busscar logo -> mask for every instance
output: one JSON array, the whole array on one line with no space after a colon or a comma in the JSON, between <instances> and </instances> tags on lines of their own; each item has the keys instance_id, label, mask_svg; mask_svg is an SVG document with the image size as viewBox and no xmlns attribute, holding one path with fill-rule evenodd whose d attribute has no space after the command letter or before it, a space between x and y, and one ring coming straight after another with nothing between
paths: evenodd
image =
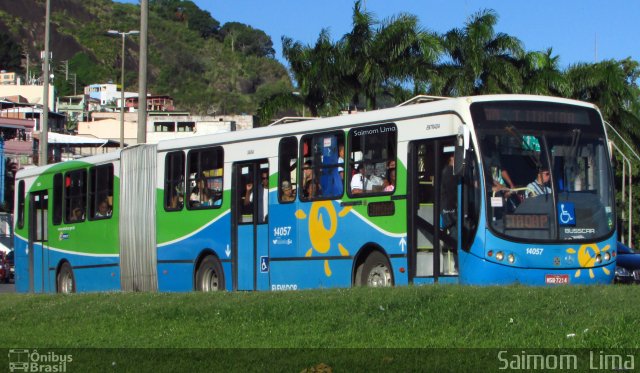
<instances>
[{"instance_id":1,"label":"busscar logo","mask_svg":"<svg viewBox=\"0 0 640 373\"><path fill-rule=\"evenodd\" d=\"M72 355L68 354L60 354L50 351L44 353L40 353L36 350L22 349L10 349L8 354L9 366L10 372L67 372L67 364L73 361Z\"/></svg>"}]
</instances>

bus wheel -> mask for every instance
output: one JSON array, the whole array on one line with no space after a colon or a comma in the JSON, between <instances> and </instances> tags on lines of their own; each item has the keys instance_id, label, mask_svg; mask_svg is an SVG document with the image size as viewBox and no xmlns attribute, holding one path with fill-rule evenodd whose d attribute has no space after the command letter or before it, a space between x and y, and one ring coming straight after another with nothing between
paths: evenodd
<instances>
[{"instance_id":1,"label":"bus wheel","mask_svg":"<svg viewBox=\"0 0 640 373\"><path fill-rule=\"evenodd\" d=\"M75 281L72 269L68 262L64 262L60 267L56 278L57 292L67 294L75 292Z\"/></svg>"},{"instance_id":2,"label":"bus wheel","mask_svg":"<svg viewBox=\"0 0 640 373\"><path fill-rule=\"evenodd\" d=\"M373 251L366 259L362 266L361 285L371 287L388 287L393 285L393 280L391 274L391 268L386 256L377 251Z\"/></svg>"},{"instance_id":3,"label":"bus wheel","mask_svg":"<svg viewBox=\"0 0 640 373\"><path fill-rule=\"evenodd\" d=\"M206 256L201 262L196 273L196 290L205 292L218 291L224 290L224 278L222 268L218 260L212 256Z\"/></svg>"}]
</instances>

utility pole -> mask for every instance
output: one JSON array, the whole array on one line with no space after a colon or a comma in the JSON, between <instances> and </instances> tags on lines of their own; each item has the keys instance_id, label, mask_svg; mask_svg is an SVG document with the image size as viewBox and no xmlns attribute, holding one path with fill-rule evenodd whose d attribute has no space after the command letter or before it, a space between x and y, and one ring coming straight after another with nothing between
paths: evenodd
<instances>
[{"instance_id":1,"label":"utility pole","mask_svg":"<svg viewBox=\"0 0 640 373\"><path fill-rule=\"evenodd\" d=\"M67 60L63 61L62 62L64 63L65 67L65 81L68 81L69 77L69 61Z\"/></svg>"},{"instance_id":2,"label":"utility pole","mask_svg":"<svg viewBox=\"0 0 640 373\"><path fill-rule=\"evenodd\" d=\"M137 144L146 143L147 119L147 108L146 104L147 90L147 58L148 26L148 0L141 0L140 3L141 8L140 39L139 68L139 82L138 105L138 117L137 140Z\"/></svg>"},{"instance_id":3,"label":"utility pole","mask_svg":"<svg viewBox=\"0 0 640 373\"><path fill-rule=\"evenodd\" d=\"M29 71L30 65L29 58L29 54L30 53L26 52L26 71L25 84L27 84L28 85L30 80Z\"/></svg>"},{"instance_id":4,"label":"utility pole","mask_svg":"<svg viewBox=\"0 0 640 373\"><path fill-rule=\"evenodd\" d=\"M50 0L46 0L45 31L45 52L43 68L44 81L43 86L44 86L43 99L43 111L41 117L41 127L40 146L39 165L42 166L47 165L48 161L48 112L49 108L48 104L49 96L49 56L50 52L49 48L50 40L50 11L51 7Z\"/></svg>"},{"instance_id":5,"label":"utility pole","mask_svg":"<svg viewBox=\"0 0 640 373\"><path fill-rule=\"evenodd\" d=\"M127 35L132 35L139 34L139 30L132 30L128 32L122 32L115 30L109 30L107 33L111 35L120 35L122 39L121 66L121 99L120 122L120 149L124 149L124 132L125 128L124 123L125 99L124 71L125 67L125 39Z\"/></svg>"}]
</instances>

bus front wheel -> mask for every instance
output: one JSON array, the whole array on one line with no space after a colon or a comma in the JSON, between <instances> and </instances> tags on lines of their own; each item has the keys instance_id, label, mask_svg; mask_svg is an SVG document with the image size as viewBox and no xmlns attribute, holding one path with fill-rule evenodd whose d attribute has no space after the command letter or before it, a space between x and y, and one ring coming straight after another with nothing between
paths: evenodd
<instances>
[{"instance_id":1,"label":"bus front wheel","mask_svg":"<svg viewBox=\"0 0 640 373\"><path fill-rule=\"evenodd\" d=\"M218 260L213 256L206 256L201 262L196 273L196 290L205 292L218 291L224 290L224 278L222 268Z\"/></svg>"},{"instance_id":2,"label":"bus front wheel","mask_svg":"<svg viewBox=\"0 0 640 373\"><path fill-rule=\"evenodd\" d=\"M69 294L75 292L75 281L72 269L68 262L63 262L59 269L56 280L57 288L57 293Z\"/></svg>"},{"instance_id":3,"label":"bus front wheel","mask_svg":"<svg viewBox=\"0 0 640 373\"><path fill-rule=\"evenodd\" d=\"M377 251L373 251L367 258L362 265L361 284L362 286L375 287L389 287L393 285L393 280L391 272L391 267L385 255Z\"/></svg>"}]
</instances>

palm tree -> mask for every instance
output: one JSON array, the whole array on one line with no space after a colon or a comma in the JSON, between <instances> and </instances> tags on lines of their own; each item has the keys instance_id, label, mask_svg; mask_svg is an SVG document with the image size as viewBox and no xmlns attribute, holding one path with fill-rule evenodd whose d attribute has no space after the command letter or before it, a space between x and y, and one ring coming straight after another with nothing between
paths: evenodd
<instances>
[{"instance_id":1,"label":"palm tree","mask_svg":"<svg viewBox=\"0 0 640 373\"><path fill-rule=\"evenodd\" d=\"M340 74L336 60L338 56L335 45L331 42L329 31L323 28L314 46L304 45L287 37L282 37L283 53L290 65L290 71L298 87L298 91L278 94L270 97L262 102L258 111L258 115L262 121L269 120L279 110L286 108L293 109L303 105L308 109L312 116L318 116L322 114L334 114L340 109L340 105L344 100L346 89L341 85Z\"/></svg>"},{"instance_id":2,"label":"palm tree","mask_svg":"<svg viewBox=\"0 0 640 373\"><path fill-rule=\"evenodd\" d=\"M477 94L520 92L522 84L522 79L517 67L518 56L524 55L521 42L516 38L503 33L496 33L494 29L498 19L497 14L492 10L486 10L473 14L462 29L452 29L444 35L443 41L448 60L439 66L440 78L434 81L434 88L439 94L454 96Z\"/></svg>"},{"instance_id":3,"label":"palm tree","mask_svg":"<svg viewBox=\"0 0 640 373\"><path fill-rule=\"evenodd\" d=\"M557 96L562 97L569 95L570 91L568 82L564 73L560 70L559 63L559 56L552 56L552 48L548 48L545 52L540 51L528 52L521 61L521 70L523 81L522 93Z\"/></svg>"},{"instance_id":4,"label":"palm tree","mask_svg":"<svg viewBox=\"0 0 640 373\"><path fill-rule=\"evenodd\" d=\"M638 88L635 84L640 72L637 62L627 59L622 61L608 60L593 64L577 64L570 67L566 72L567 78L570 83L570 97L576 99L593 103L599 107L605 120L616 126L619 132L637 147L640 142L640 118L638 108L638 99L639 95Z\"/></svg>"},{"instance_id":5,"label":"palm tree","mask_svg":"<svg viewBox=\"0 0 640 373\"><path fill-rule=\"evenodd\" d=\"M395 92L406 82L412 81L424 67L432 65L436 59L440 46L437 37L421 29L418 25L418 20L416 16L407 14L401 14L381 22L377 21L372 14L361 10L361 1L357 1L354 6L353 15L353 29L342 38L339 44L342 54L343 78L349 85L353 92L351 104L358 106L361 94L366 98L368 107L374 110L377 106L377 98L380 93L390 96Z\"/></svg>"}]
</instances>

